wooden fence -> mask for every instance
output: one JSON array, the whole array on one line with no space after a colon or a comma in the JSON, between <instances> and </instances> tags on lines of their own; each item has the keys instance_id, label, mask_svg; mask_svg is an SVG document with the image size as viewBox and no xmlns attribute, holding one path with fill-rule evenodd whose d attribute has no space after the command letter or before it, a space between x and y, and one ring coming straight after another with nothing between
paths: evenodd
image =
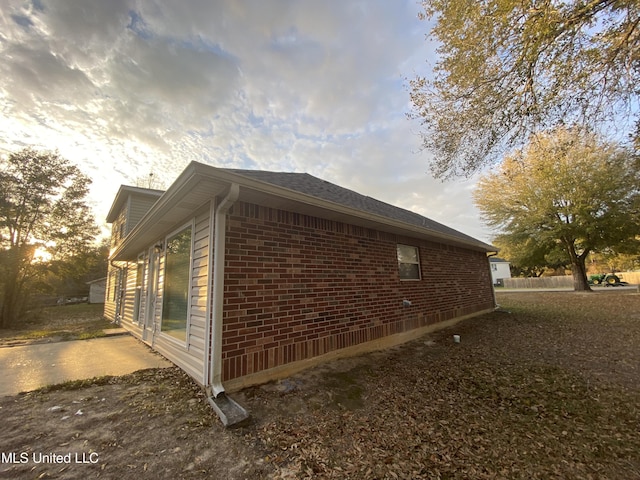
<instances>
[{"instance_id":1,"label":"wooden fence","mask_svg":"<svg viewBox=\"0 0 640 480\"><path fill-rule=\"evenodd\" d=\"M634 285L640 285L640 272L636 271L632 272L617 272L616 274L621 280Z\"/></svg>"},{"instance_id":2,"label":"wooden fence","mask_svg":"<svg viewBox=\"0 0 640 480\"><path fill-rule=\"evenodd\" d=\"M507 278L503 280L505 288L573 288L573 280L571 276L554 276L552 277L522 278ZM640 285L640 272L615 272L622 282L623 281L633 285Z\"/></svg>"},{"instance_id":3,"label":"wooden fence","mask_svg":"<svg viewBox=\"0 0 640 480\"><path fill-rule=\"evenodd\" d=\"M508 278L504 279L504 288L510 288L520 289L525 288L573 288L573 280L571 276L554 276L552 277L519 278Z\"/></svg>"}]
</instances>

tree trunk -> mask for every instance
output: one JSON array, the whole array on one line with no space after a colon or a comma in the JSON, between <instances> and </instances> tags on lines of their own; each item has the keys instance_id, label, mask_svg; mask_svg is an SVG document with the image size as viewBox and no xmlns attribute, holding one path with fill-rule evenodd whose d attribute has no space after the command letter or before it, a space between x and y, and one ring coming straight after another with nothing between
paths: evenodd
<instances>
[{"instance_id":1,"label":"tree trunk","mask_svg":"<svg viewBox=\"0 0 640 480\"><path fill-rule=\"evenodd\" d=\"M571 268L572 270L573 281L574 291L592 291L586 277L586 270L583 261L583 265L578 265L572 264Z\"/></svg>"},{"instance_id":2,"label":"tree trunk","mask_svg":"<svg viewBox=\"0 0 640 480\"><path fill-rule=\"evenodd\" d=\"M15 311L16 309L16 301L15 282L7 281L3 289L2 304L0 311L0 328L9 328L14 322L17 315Z\"/></svg>"},{"instance_id":3,"label":"tree trunk","mask_svg":"<svg viewBox=\"0 0 640 480\"><path fill-rule=\"evenodd\" d=\"M3 272L5 284L2 293L2 302L0 310L0 328L7 328L16 323L21 314L25 303L23 297L24 291L24 277L25 273L23 263L26 249L14 247L6 252L5 260L6 264L6 268Z\"/></svg>"},{"instance_id":4,"label":"tree trunk","mask_svg":"<svg viewBox=\"0 0 640 480\"><path fill-rule=\"evenodd\" d=\"M572 242L569 246L568 250L571 260L571 266L573 281L574 291L592 291L588 282L586 272L586 258L590 250L586 250L580 255L578 255Z\"/></svg>"},{"instance_id":5,"label":"tree trunk","mask_svg":"<svg viewBox=\"0 0 640 480\"><path fill-rule=\"evenodd\" d=\"M586 258L590 250L591 249L585 249L580 255L576 252L575 243L575 239L571 238L564 238L563 241L567 252L571 261L571 267L573 279L573 283L574 291L592 291L587 280L586 271Z\"/></svg>"}]
</instances>

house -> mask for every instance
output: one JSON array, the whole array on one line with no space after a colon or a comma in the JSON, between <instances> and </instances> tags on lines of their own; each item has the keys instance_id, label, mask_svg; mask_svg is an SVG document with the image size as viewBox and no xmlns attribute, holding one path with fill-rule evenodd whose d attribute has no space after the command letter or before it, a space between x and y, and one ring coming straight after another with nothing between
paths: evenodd
<instances>
[{"instance_id":1,"label":"house","mask_svg":"<svg viewBox=\"0 0 640 480\"><path fill-rule=\"evenodd\" d=\"M503 280L507 278L511 278L510 263L503 259L494 256L490 257L490 261L492 281L494 285L503 285Z\"/></svg>"},{"instance_id":2,"label":"house","mask_svg":"<svg viewBox=\"0 0 640 480\"><path fill-rule=\"evenodd\" d=\"M89 292L88 303L92 304L96 304L105 303L106 284L107 276L102 278L98 279L86 283L89 285Z\"/></svg>"},{"instance_id":3,"label":"house","mask_svg":"<svg viewBox=\"0 0 640 480\"><path fill-rule=\"evenodd\" d=\"M107 217L107 222L111 224L111 248L108 268L104 315L107 319L119 323L123 318L125 303L123 296L127 290L126 279L123 268L127 263L120 263L118 267L113 261L113 249L121 243L162 195L164 191L127 186L121 186L115 198ZM137 272L139 278L135 281L142 281L142 272ZM136 292L137 296L143 293L140 287ZM129 317L131 319L135 318L139 320L138 311L135 316ZM145 288L145 294L151 294L149 290ZM133 302L139 306L139 300ZM150 272L144 271L145 276Z\"/></svg>"},{"instance_id":4,"label":"house","mask_svg":"<svg viewBox=\"0 0 640 480\"><path fill-rule=\"evenodd\" d=\"M286 376L327 359L378 349L412 339L432 329L453 324L463 318L494 310L495 303L487 254L495 248L420 215L359 194L307 174L225 169L191 162L166 192L122 186L106 219L113 224L105 314L187 372L216 399L220 393Z\"/></svg>"}]
</instances>

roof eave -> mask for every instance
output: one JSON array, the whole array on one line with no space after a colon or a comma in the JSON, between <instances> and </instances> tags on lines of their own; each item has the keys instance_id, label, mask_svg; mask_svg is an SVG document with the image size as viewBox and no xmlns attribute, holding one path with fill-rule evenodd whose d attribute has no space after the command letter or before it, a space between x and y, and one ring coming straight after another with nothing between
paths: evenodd
<instances>
[{"instance_id":1,"label":"roof eave","mask_svg":"<svg viewBox=\"0 0 640 480\"><path fill-rule=\"evenodd\" d=\"M178 203L188 196L189 192L193 191L199 181L199 163L191 162L180 175L168 190L164 192L153 206L142 218L139 222L117 247L110 253L110 259L114 261L133 259L151 242L161 238L162 234L156 234L157 226L162 225L170 229L169 221L164 221L164 217L173 210L177 210Z\"/></svg>"},{"instance_id":2,"label":"roof eave","mask_svg":"<svg viewBox=\"0 0 640 480\"><path fill-rule=\"evenodd\" d=\"M361 226L402 234L485 252L498 251L495 247L470 237L463 238L435 231L353 208L280 186L253 179L243 175L196 162L191 162L171 186L160 198L110 256L112 260L127 260L132 259L143 250L142 245L146 245L162 237L147 238L159 229L153 227L163 223L165 228L164 235L172 222L163 218L171 211L173 218L178 218L180 214L179 204L185 205L184 218L188 218L189 213L193 213L194 206L200 206L226 191L233 182L240 186L240 200L253 201L259 204L268 204L263 201L270 198L273 207L285 209L287 204L293 203L311 215L320 214L331 219L357 224ZM208 194L203 196L200 192L204 190Z\"/></svg>"},{"instance_id":3,"label":"roof eave","mask_svg":"<svg viewBox=\"0 0 640 480\"><path fill-rule=\"evenodd\" d=\"M409 234L415 235L432 240L461 246L487 252L497 251L496 247L470 237L462 238L404 222L394 220L390 218L343 205L323 199L284 187L278 186L226 171L217 170L221 173L231 175L230 180L234 181L247 188L290 200L318 207L329 212L336 212L352 218L359 218L378 225L384 225L391 227L384 230L394 232L403 231ZM241 189L240 200L243 197Z\"/></svg>"}]
</instances>

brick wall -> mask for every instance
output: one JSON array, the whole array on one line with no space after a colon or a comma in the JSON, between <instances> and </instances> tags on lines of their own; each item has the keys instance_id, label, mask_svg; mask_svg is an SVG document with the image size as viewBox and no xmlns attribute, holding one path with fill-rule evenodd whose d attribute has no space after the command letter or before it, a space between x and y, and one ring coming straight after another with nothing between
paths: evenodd
<instances>
[{"instance_id":1,"label":"brick wall","mask_svg":"<svg viewBox=\"0 0 640 480\"><path fill-rule=\"evenodd\" d=\"M492 308L493 296L488 262L485 253L395 235L346 224L245 203L238 202L233 208L228 221L225 284L223 350L223 380L229 380L413 329ZM399 281L396 248L397 243L419 246L422 279L418 281ZM411 302L410 308L402 306L405 299Z\"/></svg>"}]
</instances>

